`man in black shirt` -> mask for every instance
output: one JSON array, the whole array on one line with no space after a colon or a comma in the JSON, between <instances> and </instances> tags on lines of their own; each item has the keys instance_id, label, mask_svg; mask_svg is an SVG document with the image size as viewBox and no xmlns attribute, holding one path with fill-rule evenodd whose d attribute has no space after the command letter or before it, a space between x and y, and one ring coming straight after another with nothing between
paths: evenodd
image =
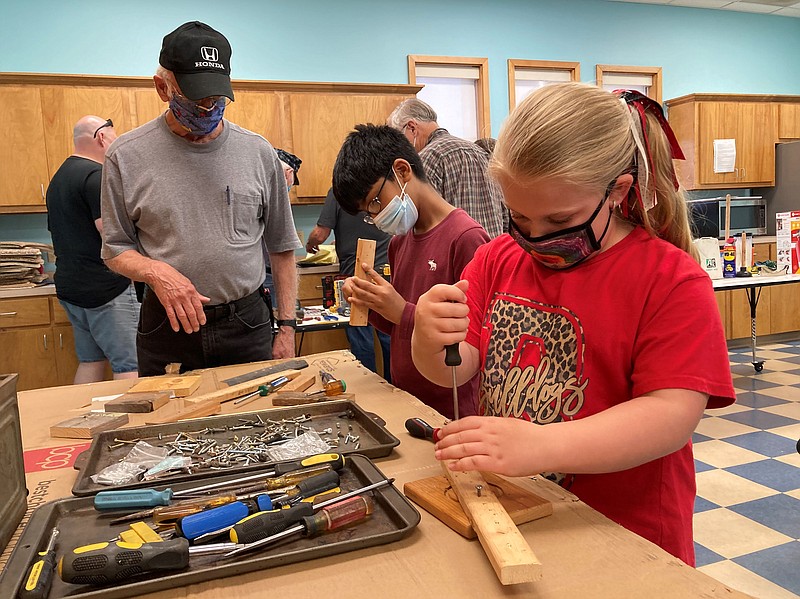
<instances>
[{"instance_id":1,"label":"man in black shirt","mask_svg":"<svg viewBox=\"0 0 800 599\"><path fill-rule=\"evenodd\" d=\"M80 362L74 380L75 384L104 380L106 360L110 362L115 378L137 378L136 340L139 306L130 280L109 270L100 257L102 226L100 211L100 197L102 165L107 149L117 137L112 122L95 116L84 116L73 128L74 153L66 159L52 179L47 191L48 225L56 255L56 271L54 277L57 297L67 313L74 330L76 353Z\"/></svg>"},{"instance_id":2,"label":"man in black shirt","mask_svg":"<svg viewBox=\"0 0 800 599\"><path fill-rule=\"evenodd\" d=\"M325 241L333 230L335 237L336 252L340 265L340 275L354 276L357 244L359 238L376 240L375 267L376 272L383 272L380 266L388 264L388 247L391 236L364 221L365 213L354 216L342 210L331 189L329 191L316 226L308 236L306 248L309 253L317 253L319 244ZM377 373L373 326L351 327L347 325L346 332L352 352L361 363L372 371ZM391 383L389 364L390 356L390 345L389 336L377 330L382 352L385 379Z\"/></svg>"}]
</instances>

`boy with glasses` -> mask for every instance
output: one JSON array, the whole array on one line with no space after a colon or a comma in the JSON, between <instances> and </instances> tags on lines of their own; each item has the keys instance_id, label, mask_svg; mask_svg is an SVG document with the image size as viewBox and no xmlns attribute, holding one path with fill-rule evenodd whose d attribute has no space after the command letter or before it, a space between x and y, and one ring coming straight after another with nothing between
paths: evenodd
<instances>
[{"instance_id":1,"label":"boy with glasses","mask_svg":"<svg viewBox=\"0 0 800 599\"><path fill-rule=\"evenodd\" d=\"M391 378L394 385L407 391L449 418L453 418L452 389L429 382L412 363L410 344L417 298L435 285L455 283L479 246L489 241L488 233L465 212L447 203L427 181L419 155L402 133L388 126L359 125L347 137L338 155L333 171L333 193L343 210L352 215L364 210L370 222L383 232L393 235L388 252L392 283L364 264L370 282L350 277L342 288L352 304L366 306L371 310L369 323L391 336ZM476 414L477 376L463 383L458 390L460 415Z\"/></svg>"}]
</instances>

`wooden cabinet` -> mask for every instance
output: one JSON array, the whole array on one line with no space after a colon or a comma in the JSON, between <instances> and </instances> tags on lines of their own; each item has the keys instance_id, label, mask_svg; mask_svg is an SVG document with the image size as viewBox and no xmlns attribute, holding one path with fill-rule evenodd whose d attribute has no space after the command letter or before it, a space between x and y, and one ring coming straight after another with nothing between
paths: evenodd
<instances>
[{"instance_id":1,"label":"wooden cabinet","mask_svg":"<svg viewBox=\"0 0 800 599\"><path fill-rule=\"evenodd\" d=\"M13 85L0 85L0 103L4 108L4 139L0 147L0 206L18 206L15 211L24 212L37 207L41 209L45 201L45 190L49 181L44 125L42 116L40 90L36 87Z\"/></svg>"},{"instance_id":2,"label":"wooden cabinet","mask_svg":"<svg viewBox=\"0 0 800 599\"><path fill-rule=\"evenodd\" d=\"M770 288L771 293L769 298L771 318L771 333L781 333L800 330L800 311L798 307L800 304L800 282L795 284L777 285Z\"/></svg>"},{"instance_id":3,"label":"wooden cabinet","mask_svg":"<svg viewBox=\"0 0 800 599\"><path fill-rule=\"evenodd\" d=\"M19 373L19 390L72 384L78 363L74 348L74 335L66 315L55 297L30 297L0 300L0 373Z\"/></svg>"},{"instance_id":4,"label":"wooden cabinet","mask_svg":"<svg viewBox=\"0 0 800 599\"><path fill-rule=\"evenodd\" d=\"M6 142L0 150L0 212L45 212L45 191L51 177L73 150L72 127L80 117L89 114L112 119L119 135L164 113L167 106L157 95L150 77L125 77L0 73L0 99L7 108ZM415 95L423 86L400 84L318 83L233 80L236 101L226 108L226 118L265 137L274 146L296 154L302 161L301 184L292 190L292 203L322 203L329 189L333 165L344 137L356 123L382 123L398 103Z\"/></svg>"},{"instance_id":5,"label":"wooden cabinet","mask_svg":"<svg viewBox=\"0 0 800 599\"><path fill-rule=\"evenodd\" d=\"M745 96L701 94L694 94L667 101L669 121L686 156L686 161L676 161L676 169L680 183L687 189L746 188L757 186L773 186L775 181L775 128L778 121L778 104L772 96ZM735 139L736 155L733 172L714 173L714 140Z\"/></svg>"},{"instance_id":6,"label":"wooden cabinet","mask_svg":"<svg viewBox=\"0 0 800 599\"><path fill-rule=\"evenodd\" d=\"M800 139L800 104L779 103L778 108L778 129L777 136L779 140L791 140Z\"/></svg>"}]
</instances>

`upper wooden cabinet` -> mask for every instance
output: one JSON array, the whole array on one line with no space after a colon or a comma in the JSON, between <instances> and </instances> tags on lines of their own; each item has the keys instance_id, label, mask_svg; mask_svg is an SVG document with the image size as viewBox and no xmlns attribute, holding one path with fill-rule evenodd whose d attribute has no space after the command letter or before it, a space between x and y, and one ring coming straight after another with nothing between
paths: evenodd
<instances>
[{"instance_id":1,"label":"upper wooden cabinet","mask_svg":"<svg viewBox=\"0 0 800 599\"><path fill-rule=\"evenodd\" d=\"M779 103L794 104L800 103L800 96L735 95L721 94L693 94L666 101L668 118L686 156L686 160L675 162L679 180L686 189L740 188L771 186L775 184L775 143L778 139ZM733 172L714 173L714 139L735 139L736 157Z\"/></svg>"},{"instance_id":2,"label":"upper wooden cabinet","mask_svg":"<svg viewBox=\"0 0 800 599\"><path fill-rule=\"evenodd\" d=\"M793 140L800 139L800 103L791 104L789 103L780 103L778 106L778 138L781 140Z\"/></svg>"},{"instance_id":3,"label":"upper wooden cabinet","mask_svg":"<svg viewBox=\"0 0 800 599\"><path fill-rule=\"evenodd\" d=\"M89 114L112 119L119 135L155 118L166 110L167 105L158 97L151 77L126 77L0 73L0 99L7 107L6 142L0 149L0 212L46 212L45 193L51 177L73 150L72 129L79 117ZM417 85L393 84L322 83L233 80L236 101L227 106L225 117L232 122L262 135L275 147L294 153L303 161L300 174L301 184L292 189L292 202L297 203L321 203L329 190L333 165L344 137L355 124L366 122L383 123L398 103L415 95L422 87Z\"/></svg>"}]
</instances>

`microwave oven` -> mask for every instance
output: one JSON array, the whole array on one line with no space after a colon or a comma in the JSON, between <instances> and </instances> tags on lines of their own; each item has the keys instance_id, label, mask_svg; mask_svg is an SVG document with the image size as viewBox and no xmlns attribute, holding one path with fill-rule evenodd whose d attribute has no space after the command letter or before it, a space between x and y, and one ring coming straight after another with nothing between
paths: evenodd
<instances>
[{"instance_id":1,"label":"microwave oven","mask_svg":"<svg viewBox=\"0 0 800 599\"><path fill-rule=\"evenodd\" d=\"M725 235L726 209L726 198L692 200L688 201L692 230L694 238L705 237L711 237L723 239ZM767 231L766 219L767 215L766 201L759 197L746 197L742 198L731 198L730 203L730 236L746 233L750 235L766 235Z\"/></svg>"}]
</instances>

